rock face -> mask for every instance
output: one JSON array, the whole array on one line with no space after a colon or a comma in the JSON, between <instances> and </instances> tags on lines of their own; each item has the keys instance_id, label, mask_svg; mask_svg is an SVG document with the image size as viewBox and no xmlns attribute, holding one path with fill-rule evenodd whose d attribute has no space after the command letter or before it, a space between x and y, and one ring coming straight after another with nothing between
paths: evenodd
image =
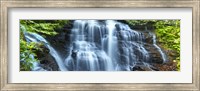
<instances>
[{"instance_id":1,"label":"rock face","mask_svg":"<svg viewBox=\"0 0 200 91\"><path fill-rule=\"evenodd\" d=\"M44 69L48 71L59 71L60 70L54 58L49 52L50 52L49 49L48 49L45 47L44 46L41 52L40 50L37 54L37 58L38 57L40 61L39 64L40 62L39 66L40 66Z\"/></svg>"},{"instance_id":2,"label":"rock face","mask_svg":"<svg viewBox=\"0 0 200 91\"><path fill-rule=\"evenodd\" d=\"M162 64L164 59L163 60L161 53L157 50L162 50L155 47L155 45L157 46L154 38L152 38L156 36L151 34L150 35L151 31L138 31L134 32L126 30L121 26L118 24L116 24L117 33L118 41L118 46L119 52L120 52L118 56L119 56L121 60L119 61L126 63L127 66L129 62L130 64L128 65L136 65L131 68L133 70L159 70L154 67L150 67L151 64L154 63ZM142 65L139 64L143 63L144 61L144 64ZM126 54L125 56L121 54ZM127 56L128 55L130 56ZM132 62L131 61L132 59ZM134 61L135 60L137 61Z\"/></svg>"},{"instance_id":3,"label":"rock face","mask_svg":"<svg viewBox=\"0 0 200 91\"><path fill-rule=\"evenodd\" d=\"M73 27L73 21L71 20L61 28L55 30L57 33L58 31L58 34L54 36L47 36L47 38L46 38L50 43L59 53L62 58L65 58L68 54L70 50L68 50L68 49L70 42L70 36L71 30Z\"/></svg>"}]
</instances>

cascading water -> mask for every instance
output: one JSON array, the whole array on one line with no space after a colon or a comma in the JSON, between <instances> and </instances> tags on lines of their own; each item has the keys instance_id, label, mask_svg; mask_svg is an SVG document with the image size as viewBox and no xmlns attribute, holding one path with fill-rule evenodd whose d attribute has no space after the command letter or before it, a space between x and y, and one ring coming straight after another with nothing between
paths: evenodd
<instances>
[{"instance_id":1,"label":"cascading water","mask_svg":"<svg viewBox=\"0 0 200 91\"><path fill-rule=\"evenodd\" d=\"M130 29L131 28L127 25L116 21L110 20L105 21L87 20L78 20L74 21L74 26L71 32L71 44L70 51L71 49L69 56L65 59L65 64L68 70L89 70L96 71L101 70L99 71L108 70L130 70L136 65L143 65L150 66L147 64L152 62L151 61L150 57L151 55L145 47L146 42L144 33ZM160 48L156 45L155 40L155 36L153 36L153 45L162 56L165 55ZM162 57L163 59L161 60L166 61L166 57Z\"/></svg>"},{"instance_id":2,"label":"cascading water","mask_svg":"<svg viewBox=\"0 0 200 91\"><path fill-rule=\"evenodd\" d=\"M128 71L132 70L135 66L140 65L146 66L147 67L151 69L151 65L150 64L154 62L153 58L156 52L157 53L161 56L161 61L166 63L167 59L167 58L165 54L161 49L160 47L156 45L156 36L152 32L146 31L136 31L131 29L128 25L112 20L101 21L93 20L75 20L70 35L70 44L67 44L70 50L68 56L64 59L60 58L60 57L57 52L43 37L38 34L34 33L25 33L25 37L27 41L38 42L44 42L45 46L50 50L50 54L54 57L61 71L67 71L65 70L72 71ZM147 36L151 36L152 43L147 43ZM153 54L150 50L155 49L152 51L157 51Z\"/></svg>"},{"instance_id":3,"label":"cascading water","mask_svg":"<svg viewBox=\"0 0 200 91\"><path fill-rule=\"evenodd\" d=\"M117 38L114 34L115 31L113 30L116 30L115 24L117 23L111 20L107 20L109 21L106 21L106 27L108 31L108 43L107 47L108 45L107 53L110 58L114 59L115 54L114 56L115 52L114 50L117 48Z\"/></svg>"},{"instance_id":4,"label":"cascading water","mask_svg":"<svg viewBox=\"0 0 200 91\"><path fill-rule=\"evenodd\" d=\"M67 70L65 66L64 65L63 60L59 55L55 49L46 41L47 40L43 38L43 37L36 33L29 33L25 31L24 32L24 36L27 42L36 42L36 43L40 42L44 43L45 46L50 50L50 54L54 57L56 62L57 62L58 65L60 70L62 71L66 71ZM35 70L39 71L38 70L42 71L45 70L41 68L43 67L40 67L38 62L34 62L33 65L33 66L32 70L37 71ZM33 56L32 58L34 58Z\"/></svg>"},{"instance_id":5,"label":"cascading water","mask_svg":"<svg viewBox=\"0 0 200 91\"><path fill-rule=\"evenodd\" d=\"M155 47L160 53L164 63L165 62L167 61L167 58L165 54L157 44L156 46L156 35L153 33L151 33L149 34L153 36L153 44Z\"/></svg>"},{"instance_id":6,"label":"cascading water","mask_svg":"<svg viewBox=\"0 0 200 91\"><path fill-rule=\"evenodd\" d=\"M74 21L74 26L71 32L72 32L71 37L71 46L70 51L71 49L70 55L66 58L65 63L66 66L68 70L89 70L93 71L104 70L114 70L114 63L104 50L102 50L101 44L102 38L103 40L102 36L106 33L105 26L94 20L76 20L78 21ZM102 46L107 46L105 45L104 45ZM106 44L108 44L107 42Z\"/></svg>"}]
</instances>

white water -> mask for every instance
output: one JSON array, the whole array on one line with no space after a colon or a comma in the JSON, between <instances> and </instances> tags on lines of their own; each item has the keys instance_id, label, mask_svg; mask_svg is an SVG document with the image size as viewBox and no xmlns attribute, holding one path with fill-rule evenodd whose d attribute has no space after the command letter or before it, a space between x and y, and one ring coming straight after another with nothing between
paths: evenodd
<instances>
[{"instance_id":1,"label":"white water","mask_svg":"<svg viewBox=\"0 0 200 91\"><path fill-rule=\"evenodd\" d=\"M71 38L71 43L70 53L68 57L66 58L65 63L66 67L70 70L89 70L93 71L104 70L114 70L113 62L107 53L103 50L102 51L102 47L96 47L106 42L101 42L108 39L103 39L102 37L105 32L102 31L107 31L100 28L103 26L101 25L96 21L94 20L78 20L74 22L74 28L72 29ZM106 48L104 49L107 49L107 45ZM107 42L106 44L108 44ZM104 44L103 46L105 46ZM79 32L80 31L82 32Z\"/></svg>"},{"instance_id":2,"label":"white water","mask_svg":"<svg viewBox=\"0 0 200 91\"><path fill-rule=\"evenodd\" d=\"M117 38L118 37L114 36L114 32L116 29L115 24L117 23L111 20L107 20L106 23L106 27L108 30L108 48L107 52L109 57L113 59L115 55L114 56L115 52L116 51L112 51L116 49L118 45L117 44Z\"/></svg>"}]
</instances>

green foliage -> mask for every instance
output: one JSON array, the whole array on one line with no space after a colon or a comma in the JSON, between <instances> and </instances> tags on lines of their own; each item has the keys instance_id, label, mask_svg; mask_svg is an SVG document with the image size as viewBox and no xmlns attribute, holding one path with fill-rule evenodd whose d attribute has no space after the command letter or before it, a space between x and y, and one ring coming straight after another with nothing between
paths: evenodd
<instances>
[{"instance_id":1,"label":"green foliage","mask_svg":"<svg viewBox=\"0 0 200 91\"><path fill-rule=\"evenodd\" d=\"M36 53L38 50L42 50L40 48L41 44L38 44L34 42L31 42L29 43L24 40L24 37L23 32L27 31L26 30L24 26L20 26L20 70L23 71L27 71L31 70L31 69L33 66L33 62L40 61L35 57L37 57Z\"/></svg>"},{"instance_id":2,"label":"green foliage","mask_svg":"<svg viewBox=\"0 0 200 91\"><path fill-rule=\"evenodd\" d=\"M177 62L177 70L180 70L180 20L158 20L155 24L156 30L156 34L159 44L161 44L164 48L168 50L172 50L176 51L177 55L176 53L176 59L175 57L174 61Z\"/></svg>"},{"instance_id":3,"label":"green foliage","mask_svg":"<svg viewBox=\"0 0 200 91\"><path fill-rule=\"evenodd\" d=\"M53 30L60 28L61 28L66 24L70 22L67 20L20 20L20 25L23 25L25 27L26 31L30 32L34 32L45 35L49 35L53 36L57 34L59 34Z\"/></svg>"},{"instance_id":4,"label":"green foliage","mask_svg":"<svg viewBox=\"0 0 200 91\"><path fill-rule=\"evenodd\" d=\"M35 47L36 43L32 42L31 43L27 43L27 42L21 39L20 40L20 59L21 63L20 61L21 67L20 65L20 70L22 70L26 71L31 70L31 69L33 66L33 64L32 63L39 60L35 59L37 58L32 58L38 56L35 54L35 50L36 52L37 50Z\"/></svg>"},{"instance_id":5,"label":"green foliage","mask_svg":"<svg viewBox=\"0 0 200 91\"><path fill-rule=\"evenodd\" d=\"M20 24L23 25L28 32L35 32L44 34L49 35L55 35L58 33L54 32L54 28L58 25L57 24L45 23L37 23L31 20L20 20Z\"/></svg>"},{"instance_id":6,"label":"green foliage","mask_svg":"<svg viewBox=\"0 0 200 91\"><path fill-rule=\"evenodd\" d=\"M28 32L37 33L44 35L53 36L57 34L58 33L53 30L57 29L62 28L65 24L69 22L70 21L64 20L20 20L20 70L23 71L30 71L33 66L33 62L39 61L37 57L37 53L38 51L42 51L42 48L40 47L45 46L41 43L29 42L31 43L29 43L25 41L24 34L24 32Z\"/></svg>"},{"instance_id":7,"label":"green foliage","mask_svg":"<svg viewBox=\"0 0 200 91\"><path fill-rule=\"evenodd\" d=\"M151 23L155 23L157 21L155 20L126 20L126 22L130 25L136 26L137 25L146 25Z\"/></svg>"}]
</instances>

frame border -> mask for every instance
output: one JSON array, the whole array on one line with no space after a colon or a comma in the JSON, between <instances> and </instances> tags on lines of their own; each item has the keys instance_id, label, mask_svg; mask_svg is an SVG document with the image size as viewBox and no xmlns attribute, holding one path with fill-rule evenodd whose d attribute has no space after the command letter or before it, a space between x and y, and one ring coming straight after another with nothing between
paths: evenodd
<instances>
[{"instance_id":1,"label":"frame border","mask_svg":"<svg viewBox=\"0 0 200 91\"><path fill-rule=\"evenodd\" d=\"M0 0L0 16L1 14L0 21L0 90L35 90L69 90L67 91L76 90L84 90L89 91L104 90L102 91L111 90L186 90L199 91L200 89L199 79L200 77L200 42L200 27L199 29L200 23L200 0L178 0L174 1L170 0L119 0L113 0L109 1L105 0L100 1L96 0L56 0L58 1L52 0ZM192 55L193 73L192 75L193 79L191 84L170 84L166 83L158 84L144 84L146 83L139 84L133 83L125 84L119 83L121 84L98 83L92 84L94 83L88 84L90 83L84 84L49 84L51 83L43 84L18 84L8 83L8 28L8 12L9 8L51 8L49 7L58 8L97 8L132 8L192 8Z\"/></svg>"}]
</instances>

